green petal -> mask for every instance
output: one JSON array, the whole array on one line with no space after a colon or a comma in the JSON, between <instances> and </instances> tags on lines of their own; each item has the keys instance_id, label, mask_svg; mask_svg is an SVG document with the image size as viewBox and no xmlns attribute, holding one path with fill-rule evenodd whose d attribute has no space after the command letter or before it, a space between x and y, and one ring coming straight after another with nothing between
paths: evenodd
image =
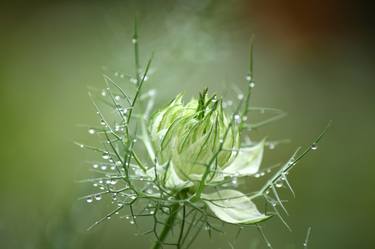
<instances>
[{"instance_id":1,"label":"green petal","mask_svg":"<svg viewBox=\"0 0 375 249\"><path fill-rule=\"evenodd\" d=\"M220 219L226 222L234 224L252 224L260 222L270 217L259 212L256 206L247 196L240 192L235 190L228 190L222 190L209 194L202 194L202 198L206 200L205 201L208 206L215 215Z\"/></svg>"},{"instance_id":2,"label":"green petal","mask_svg":"<svg viewBox=\"0 0 375 249\"><path fill-rule=\"evenodd\" d=\"M235 159L225 168L223 170L224 175L237 175L239 176L252 175L258 172L260 166L262 161L264 148L264 140L254 146L246 148L240 148L240 149Z\"/></svg>"}]
</instances>

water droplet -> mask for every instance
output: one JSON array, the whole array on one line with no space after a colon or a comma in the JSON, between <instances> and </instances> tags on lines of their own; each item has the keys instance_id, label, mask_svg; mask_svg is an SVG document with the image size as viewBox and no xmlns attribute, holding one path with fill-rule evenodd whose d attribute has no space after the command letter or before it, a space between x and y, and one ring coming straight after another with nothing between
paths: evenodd
<instances>
[{"instance_id":1,"label":"water droplet","mask_svg":"<svg viewBox=\"0 0 375 249\"><path fill-rule=\"evenodd\" d=\"M108 221L110 218L111 220L111 216L107 216Z\"/></svg>"},{"instance_id":2,"label":"water droplet","mask_svg":"<svg viewBox=\"0 0 375 249\"><path fill-rule=\"evenodd\" d=\"M101 120L100 123L102 126L106 126L106 122L103 120Z\"/></svg>"},{"instance_id":3,"label":"water droplet","mask_svg":"<svg viewBox=\"0 0 375 249\"><path fill-rule=\"evenodd\" d=\"M318 148L317 144L315 143L314 142L311 146L312 151L313 150L317 150Z\"/></svg>"},{"instance_id":4,"label":"water droplet","mask_svg":"<svg viewBox=\"0 0 375 249\"><path fill-rule=\"evenodd\" d=\"M265 172L261 172L260 175L263 176L265 175Z\"/></svg>"},{"instance_id":5,"label":"water droplet","mask_svg":"<svg viewBox=\"0 0 375 249\"><path fill-rule=\"evenodd\" d=\"M156 95L156 90L154 89L152 89L148 91L148 96L150 96L151 97Z\"/></svg>"},{"instance_id":6,"label":"water droplet","mask_svg":"<svg viewBox=\"0 0 375 249\"><path fill-rule=\"evenodd\" d=\"M117 101L118 101L122 98L118 95L117 95L113 98Z\"/></svg>"},{"instance_id":7,"label":"water droplet","mask_svg":"<svg viewBox=\"0 0 375 249\"><path fill-rule=\"evenodd\" d=\"M275 144L273 143L269 143L268 148L269 146L269 149L273 150L275 148Z\"/></svg>"},{"instance_id":8,"label":"water droplet","mask_svg":"<svg viewBox=\"0 0 375 249\"><path fill-rule=\"evenodd\" d=\"M91 197L87 197L86 200L87 203L92 203L93 202L93 198Z\"/></svg>"},{"instance_id":9,"label":"water droplet","mask_svg":"<svg viewBox=\"0 0 375 249\"><path fill-rule=\"evenodd\" d=\"M241 123L241 116L239 114L235 114L237 115L234 115L234 119L237 124Z\"/></svg>"},{"instance_id":10,"label":"water droplet","mask_svg":"<svg viewBox=\"0 0 375 249\"><path fill-rule=\"evenodd\" d=\"M107 170L107 165L101 165L100 168L102 170Z\"/></svg>"},{"instance_id":11,"label":"water droplet","mask_svg":"<svg viewBox=\"0 0 375 249\"><path fill-rule=\"evenodd\" d=\"M252 88L256 87L255 86L255 81L254 83L253 81L249 83L249 87Z\"/></svg>"},{"instance_id":12,"label":"water droplet","mask_svg":"<svg viewBox=\"0 0 375 249\"><path fill-rule=\"evenodd\" d=\"M132 43L135 44L137 43L137 39L136 38L132 38Z\"/></svg>"},{"instance_id":13,"label":"water droplet","mask_svg":"<svg viewBox=\"0 0 375 249\"><path fill-rule=\"evenodd\" d=\"M247 74L245 77L246 82L247 81L251 81L251 79L252 79L250 74Z\"/></svg>"},{"instance_id":14,"label":"water droplet","mask_svg":"<svg viewBox=\"0 0 375 249\"><path fill-rule=\"evenodd\" d=\"M124 74L120 74L120 78L124 78Z\"/></svg>"},{"instance_id":15,"label":"water droplet","mask_svg":"<svg viewBox=\"0 0 375 249\"><path fill-rule=\"evenodd\" d=\"M91 128L89 130L88 128L88 133L91 134L95 134L95 129Z\"/></svg>"},{"instance_id":16,"label":"water droplet","mask_svg":"<svg viewBox=\"0 0 375 249\"><path fill-rule=\"evenodd\" d=\"M135 78L130 78L130 82L134 84L137 84L137 79Z\"/></svg>"},{"instance_id":17,"label":"water droplet","mask_svg":"<svg viewBox=\"0 0 375 249\"><path fill-rule=\"evenodd\" d=\"M102 96L106 96L106 91L104 90L102 90L101 93Z\"/></svg>"},{"instance_id":18,"label":"water droplet","mask_svg":"<svg viewBox=\"0 0 375 249\"><path fill-rule=\"evenodd\" d=\"M99 194L98 194L96 195L95 196L95 200L100 201L102 198L103 197Z\"/></svg>"},{"instance_id":19,"label":"water droplet","mask_svg":"<svg viewBox=\"0 0 375 249\"><path fill-rule=\"evenodd\" d=\"M108 152L104 152L102 155L102 158L106 160L110 158L109 153Z\"/></svg>"},{"instance_id":20,"label":"water droplet","mask_svg":"<svg viewBox=\"0 0 375 249\"><path fill-rule=\"evenodd\" d=\"M100 166L98 164L94 164L91 166L95 169L96 169Z\"/></svg>"},{"instance_id":21,"label":"water droplet","mask_svg":"<svg viewBox=\"0 0 375 249\"><path fill-rule=\"evenodd\" d=\"M256 173L254 176L257 178L259 178L261 176L260 173Z\"/></svg>"},{"instance_id":22,"label":"water droplet","mask_svg":"<svg viewBox=\"0 0 375 249\"><path fill-rule=\"evenodd\" d=\"M244 95L242 94L238 94L237 98L240 100L242 100L244 97Z\"/></svg>"},{"instance_id":23,"label":"water droplet","mask_svg":"<svg viewBox=\"0 0 375 249\"><path fill-rule=\"evenodd\" d=\"M136 221L132 220L131 219L130 224L134 225L132 224L135 224L135 222Z\"/></svg>"},{"instance_id":24,"label":"water droplet","mask_svg":"<svg viewBox=\"0 0 375 249\"><path fill-rule=\"evenodd\" d=\"M116 78L119 74L119 72L115 72L114 75Z\"/></svg>"},{"instance_id":25,"label":"water droplet","mask_svg":"<svg viewBox=\"0 0 375 249\"><path fill-rule=\"evenodd\" d=\"M236 177L233 177L232 179L232 183L235 187L236 186L238 182Z\"/></svg>"},{"instance_id":26,"label":"water droplet","mask_svg":"<svg viewBox=\"0 0 375 249\"><path fill-rule=\"evenodd\" d=\"M277 181L275 184L276 187L279 188L283 187L283 182L281 181Z\"/></svg>"},{"instance_id":27,"label":"water droplet","mask_svg":"<svg viewBox=\"0 0 375 249\"><path fill-rule=\"evenodd\" d=\"M156 211L152 210L150 212L151 215L155 214L155 212Z\"/></svg>"}]
</instances>

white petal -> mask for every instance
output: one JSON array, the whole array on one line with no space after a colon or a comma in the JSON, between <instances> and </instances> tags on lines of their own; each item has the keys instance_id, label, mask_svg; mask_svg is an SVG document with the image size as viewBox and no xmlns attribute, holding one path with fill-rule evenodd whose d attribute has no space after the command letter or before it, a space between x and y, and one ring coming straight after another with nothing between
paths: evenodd
<instances>
[{"instance_id":1,"label":"white petal","mask_svg":"<svg viewBox=\"0 0 375 249\"><path fill-rule=\"evenodd\" d=\"M262 214L258 211L256 206L247 196L240 192L235 190L231 190L222 190L209 194L202 194L202 196L205 200L206 203L215 215L220 219L226 222L236 224L242 223L243 224L250 224L257 223L264 220L269 218L269 216Z\"/></svg>"},{"instance_id":2,"label":"white petal","mask_svg":"<svg viewBox=\"0 0 375 249\"><path fill-rule=\"evenodd\" d=\"M159 181L161 182L165 180L165 187L172 190L181 190L181 189L193 186L194 183L190 181L186 180L182 180L177 174L172 163L168 166L167 167L167 162L165 165L157 165L156 168L156 173ZM153 180L155 180L155 168L151 168L147 170L147 176L151 178ZM165 177L165 169L168 167L167 175Z\"/></svg>"},{"instance_id":3,"label":"white petal","mask_svg":"<svg viewBox=\"0 0 375 249\"><path fill-rule=\"evenodd\" d=\"M224 175L236 175L241 176L248 175L252 175L258 172L263 157L264 145L264 140L254 146L246 148L241 148L238 153L236 157L232 162L232 163L225 168L223 170Z\"/></svg>"},{"instance_id":4,"label":"white petal","mask_svg":"<svg viewBox=\"0 0 375 249\"><path fill-rule=\"evenodd\" d=\"M170 189L180 190L184 188L190 187L194 185L193 182L192 182L188 180L182 180L177 174L174 168L173 163L170 163L167 174L166 179L165 186Z\"/></svg>"}]
</instances>

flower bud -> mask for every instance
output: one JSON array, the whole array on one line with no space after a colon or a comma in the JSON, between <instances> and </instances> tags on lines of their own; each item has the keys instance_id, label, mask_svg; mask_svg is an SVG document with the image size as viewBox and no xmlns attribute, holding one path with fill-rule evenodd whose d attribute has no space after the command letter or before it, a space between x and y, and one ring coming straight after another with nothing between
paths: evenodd
<instances>
[{"instance_id":1,"label":"flower bud","mask_svg":"<svg viewBox=\"0 0 375 249\"><path fill-rule=\"evenodd\" d=\"M211 166L210 171L213 176L231 162L234 152L238 148L239 138L238 129L232 124L222 109L222 101L217 99L215 95L208 99L207 90L200 94L199 100L193 99L185 105L182 100L182 94L178 95L168 106L155 113L152 117L149 124L149 130L152 142L156 152L158 161L161 164L170 163L179 178L184 181L200 181L207 168Z\"/></svg>"}]
</instances>

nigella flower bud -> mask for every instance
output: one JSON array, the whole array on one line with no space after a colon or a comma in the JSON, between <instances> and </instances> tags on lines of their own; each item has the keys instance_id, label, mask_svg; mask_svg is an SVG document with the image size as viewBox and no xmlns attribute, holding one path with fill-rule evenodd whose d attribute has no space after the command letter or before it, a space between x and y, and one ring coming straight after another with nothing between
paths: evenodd
<instances>
[{"instance_id":1,"label":"nigella flower bud","mask_svg":"<svg viewBox=\"0 0 375 249\"><path fill-rule=\"evenodd\" d=\"M234 156L234 151L239 147L239 133L237 127L230 123L230 119L227 117L222 108L222 101L217 99L215 95L209 98L205 89L198 99L193 99L185 105L182 100L182 94L178 95L168 106L155 113L151 119L149 125L149 130L152 142L156 152L159 163L162 164L170 163L178 177L183 181L188 181L191 183L200 181L207 167L213 163L211 180L219 176L218 172L231 162Z\"/></svg>"}]
</instances>

